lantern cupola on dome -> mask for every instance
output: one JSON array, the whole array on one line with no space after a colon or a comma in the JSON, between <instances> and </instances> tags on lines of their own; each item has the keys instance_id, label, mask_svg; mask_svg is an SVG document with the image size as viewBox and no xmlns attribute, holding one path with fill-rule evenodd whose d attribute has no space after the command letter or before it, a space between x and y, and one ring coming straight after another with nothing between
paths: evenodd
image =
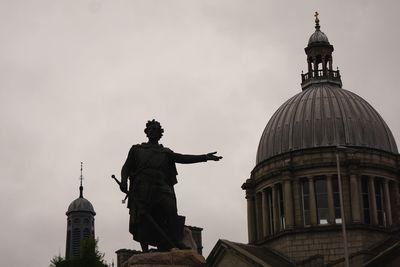
<instances>
[{"instance_id":1,"label":"lantern cupola on dome","mask_svg":"<svg viewBox=\"0 0 400 267\"><path fill-rule=\"evenodd\" d=\"M332 64L333 62L332 53L334 50L333 46L329 42L328 37L320 29L319 19L318 16L318 12L315 12L315 32L310 36L307 47L305 49L306 54L307 54L308 72L304 74L305 73L301 73L302 81L301 85L303 90L307 89L311 84L320 83L331 83L337 85L341 87L342 83L340 74L339 70L333 70Z\"/></svg>"}]
</instances>

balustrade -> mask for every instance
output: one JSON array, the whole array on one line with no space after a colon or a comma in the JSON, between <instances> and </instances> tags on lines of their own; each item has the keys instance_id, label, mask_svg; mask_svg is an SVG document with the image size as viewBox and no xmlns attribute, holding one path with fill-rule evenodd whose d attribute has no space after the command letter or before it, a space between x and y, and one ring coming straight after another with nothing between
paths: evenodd
<instances>
[{"instance_id":1,"label":"balustrade","mask_svg":"<svg viewBox=\"0 0 400 267\"><path fill-rule=\"evenodd\" d=\"M339 70L326 70L320 69L322 70L312 71L307 73L301 74L302 78L302 82L305 82L313 78L316 79L327 79L329 78L335 80L340 80L340 74Z\"/></svg>"}]
</instances>

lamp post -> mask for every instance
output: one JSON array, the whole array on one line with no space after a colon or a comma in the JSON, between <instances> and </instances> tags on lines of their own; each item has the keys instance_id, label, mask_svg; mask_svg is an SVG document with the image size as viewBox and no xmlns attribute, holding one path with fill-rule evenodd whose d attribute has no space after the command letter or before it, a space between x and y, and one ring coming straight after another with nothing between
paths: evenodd
<instances>
[{"instance_id":1,"label":"lamp post","mask_svg":"<svg viewBox=\"0 0 400 267\"><path fill-rule=\"evenodd\" d=\"M349 263L348 242L347 244L346 222L345 219L344 207L343 194L341 177L340 166L339 150L355 150L344 146L338 146L340 145L336 146L336 158L337 168L338 184L339 190L340 206L342 222L342 226L343 244L344 248L345 266L348 267L350 266Z\"/></svg>"}]
</instances>

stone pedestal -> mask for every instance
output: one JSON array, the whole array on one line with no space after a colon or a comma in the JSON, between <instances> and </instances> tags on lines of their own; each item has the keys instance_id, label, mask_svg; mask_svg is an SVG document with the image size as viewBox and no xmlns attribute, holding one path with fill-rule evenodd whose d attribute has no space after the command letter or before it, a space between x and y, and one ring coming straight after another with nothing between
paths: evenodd
<instances>
[{"instance_id":1,"label":"stone pedestal","mask_svg":"<svg viewBox=\"0 0 400 267\"><path fill-rule=\"evenodd\" d=\"M174 250L169 252L159 252L145 253L134 255L128 259L125 263L123 263L122 267L185 267L206 267L206 262L203 256L199 255L196 251L192 250Z\"/></svg>"}]
</instances>

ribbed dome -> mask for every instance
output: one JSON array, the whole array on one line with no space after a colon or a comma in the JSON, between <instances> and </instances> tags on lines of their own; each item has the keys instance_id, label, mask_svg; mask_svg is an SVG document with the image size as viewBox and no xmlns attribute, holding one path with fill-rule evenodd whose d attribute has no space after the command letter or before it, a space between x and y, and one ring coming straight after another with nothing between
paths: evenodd
<instances>
[{"instance_id":1,"label":"ribbed dome","mask_svg":"<svg viewBox=\"0 0 400 267\"><path fill-rule=\"evenodd\" d=\"M318 29L310 36L308 43L308 45L315 43L325 43L329 44L329 41L327 37L323 32Z\"/></svg>"},{"instance_id":2,"label":"ribbed dome","mask_svg":"<svg viewBox=\"0 0 400 267\"><path fill-rule=\"evenodd\" d=\"M78 212L76 211L85 212L90 212L94 215L96 214L94 210L93 205L86 199L82 197L80 197L71 202L66 213L67 215L71 212Z\"/></svg>"},{"instance_id":3,"label":"ribbed dome","mask_svg":"<svg viewBox=\"0 0 400 267\"><path fill-rule=\"evenodd\" d=\"M312 84L308 89L296 95L284 103L274 114L265 128L260 141L257 154L257 164L273 156L290 151L309 148L340 145L366 147L397 153L397 147L393 136L390 130L382 118L372 106L359 96L349 91L342 89L337 86L326 83Z\"/></svg>"}]
</instances>

